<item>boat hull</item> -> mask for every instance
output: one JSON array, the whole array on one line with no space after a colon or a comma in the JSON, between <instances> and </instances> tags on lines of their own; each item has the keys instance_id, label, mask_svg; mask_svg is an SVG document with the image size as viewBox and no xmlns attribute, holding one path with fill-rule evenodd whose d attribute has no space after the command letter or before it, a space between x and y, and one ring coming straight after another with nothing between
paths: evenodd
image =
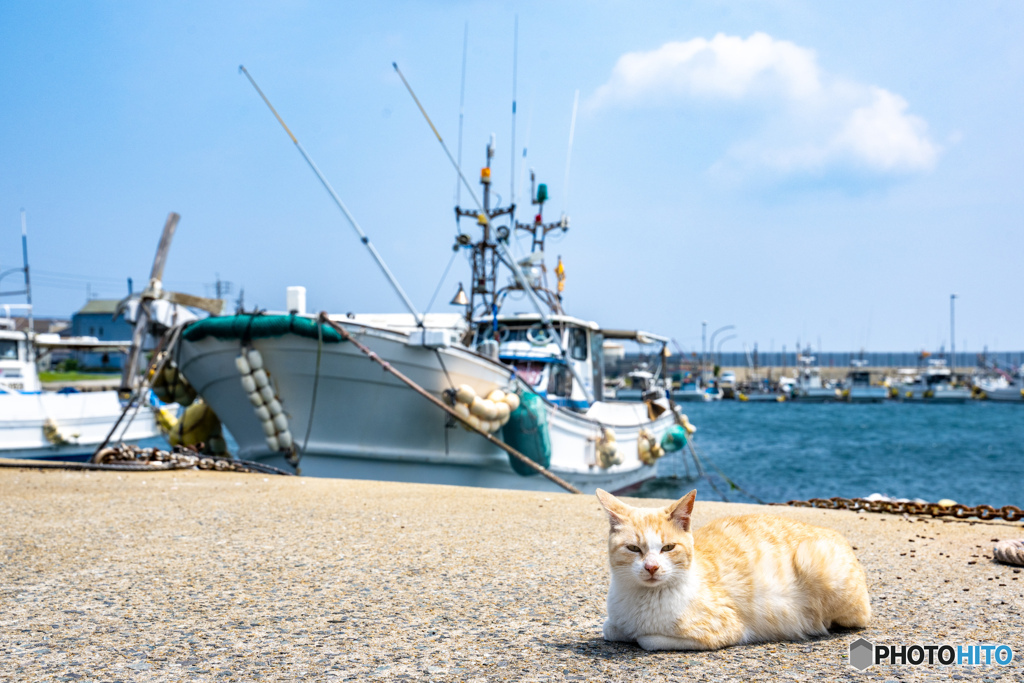
<instances>
[{"instance_id":1,"label":"boat hull","mask_svg":"<svg viewBox=\"0 0 1024 683\"><path fill-rule=\"evenodd\" d=\"M46 392L29 394L0 393L0 457L26 459L67 460L87 460L104 440L124 410L115 391L97 392L67 393ZM134 443L161 435L151 409L142 406L126 428L120 427L112 439L117 442ZM55 443L48 438L44 429L48 422L56 431L54 440L67 443Z\"/></svg>"},{"instance_id":2,"label":"boat hull","mask_svg":"<svg viewBox=\"0 0 1024 683\"><path fill-rule=\"evenodd\" d=\"M882 386L864 387L860 387L854 386L844 393L845 400L851 403L878 403L883 402L888 398L889 394L888 388Z\"/></svg>"},{"instance_id":3,"label":"boat hull","mask_svg":"<svg viewBox=\"0 0 1024 683\"><path fill-rule=\"evenodd\" d=\"M250 345L259 350L288 420L290 431L301 455L299 466L302 475L557 491L558 486L540 475L521 477L510 467L508 454L476 433L469 431L347 342L323 344L317 373L317 340L291 334L254 340ZM655 476L658 468L640 463L637 454L637 437L644 426L659 438L675 421L669 413L654 421L639 419L623 425L607 420L600 422L577 413L546 404L552 456L550 470L583 491L627 489ZM286 467L284 455L268 448L261 423L243 388L234 362L240 351L239 340L208 337L198 341L181 341L179 367L199 394L212 407L238 444L238 457ZM514 384L511 368L459 346L432 348L410 343L409 334L343 322L346 329L388 363L441 401L447 388L467 384L483 397L494 389L508 389ZM596 466L595 443L600 437L602 425L614 428L624 463L605 469ZM647 409L640 404L630 410Z\"/></svg>"}]
</instances>

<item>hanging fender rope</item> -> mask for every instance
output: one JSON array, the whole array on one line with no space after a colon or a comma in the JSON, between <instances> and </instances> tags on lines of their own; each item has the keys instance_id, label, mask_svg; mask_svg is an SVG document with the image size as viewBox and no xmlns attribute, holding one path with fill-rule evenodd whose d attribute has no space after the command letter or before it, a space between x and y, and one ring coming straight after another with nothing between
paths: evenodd
<instances>
[{"instance_id":1,"label":"hanging fender rope","mask_svg":"<svg viewBox=\"0 0 1024 683\"><path fill-rule=\"evenodd\" d=\"M340 334L346 341L350 342L362 353L416 392L457 420L468 429L477 433L496 446L567 491L576 494L582 493L576 487L562 479L546 468L538 464L517 450L470 424L452 408L431 394L353 337L344 327L329 319L325 312L320 312L319 317L320 323L328 325Z\"/></svg>"}]
</instances>

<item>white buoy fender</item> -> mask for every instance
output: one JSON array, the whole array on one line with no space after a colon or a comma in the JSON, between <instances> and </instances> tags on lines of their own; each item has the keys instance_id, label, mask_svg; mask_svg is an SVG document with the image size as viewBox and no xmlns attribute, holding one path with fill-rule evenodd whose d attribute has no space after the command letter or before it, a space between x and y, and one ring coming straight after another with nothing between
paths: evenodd
<instances>
[{"instance_id":1,"label":"white buoy fender","mask_svg":"<svg viewBox=\"0 0 1024 683\"><path fill-rule=\"evenodd\" d=\"M235 360L236 367L241 375L245 376L251 374L251 367L247 360L245 356L238 356Z\"/></svg>"},{"instance_id":2,"label":"white buoy fender","mask_svg":"<svg viewBox=\"0 0 1024 683\"><path fill-rule=\"evenodd\" d=\"M499 389L494 389L487 397L488 399L496 403L503 402L505 397L505 393Z\"/></svg>"},{"instance_id":3,"label":"white buoy fender","mask_svg":"<svg viewBox=\"0 0 1024 683\"><path fill-rule=\"evenodd\" d=\"M252 376L247 374L241 375L241 383L244 390L247 394L256 391L257 388L256 383Z\"/></svg>"},{"instance_id":4,"label":"white buoy fender","mask_svg":"<svg viewBox=\"0 0 1024 683\"><path fill-rule=\"evenodd\" d=\"M466 404L459 402L454 407L454 411L464 419L469 417L471 413L470 414L469 408Z\"/></svg>"},{"instance_id":5,"label":"white buoy fender","mask_svg":"<svg viewBox=\"0 0 1024 683\"><path fill-rule=\"evenodd\" d=\"M253 392L249 394L249 399L253 405L257 407L262 406L265 402L262 396L259 392Z\"/></svg>"},{"instance_id":6,"label":"white buoy fender","mask_svg":"<svg viewBox=\"0 0 1024 683\"><path fill-rule=\"evenodd\" d=\"M280 445L281 450L290 450L293 444L293 440L290 431L285 430L277 434L277 439Z\"/></svg>"},{"instance_id":7,"label":"white buoy fender","mask_svg":"<svg viewBox=\"0 0 1024 683\"><path fill-rule=\"evenodd\" d=\"M280 445L277 437L273 435L268 435L265 440L269 450L276 452L276 451L280 450Z\"/></svg>"},{"instance_id":8,"label":"white buoy fender","mask_svg":"<svg viewBox=\"0 0 1024 683\"><path fill-rule=\"evenodd\" d=\"M456 391L456 400L467 405L471 404L476 396L475 390L470 385L463 384L458 387Z\"/></svg>"},{"instance_id":9,"label":"white buoy fender","mask_svg":"<svg viewBox=\"0 0 1024 683\"><path fill-rule=\"evenodd\" d=\"M271 419L266 421L262 421L262 427L264 432L266 436L274 436L278 431L273 421Z\"/></svg>"},{"instance_id":10,"label":"white buoy fender","mask_svg":"<svg viewBox=\"0 0 1024 683\"><path fill-rule=\"evenodd\" d=\"M473 428L477 429L481 429L481 421L479 417L472 413L467 419L467 421Z\"/></svg>"},{"instance_id":11,"label":"white buoy fender","mask_svg":"<svg viewBox=\"0 0 1024 683\"><path fill-rule=\"evenodd\" d=\"M497 408L494 402L489 399L484 399L482 403L483 403L484 417L489 420L495 420L498 416Z\"/></svg>"},{"instance_id":12,"label":"white buoy fender","mask_svg":"<svg viewBox=\"0 0 1024 683\"><path fill-rule=\"evenodd\" d=\"M469 406L471 413L481 419L489 419L484 406L484 401L487 400L475 395Z\"/></svg>"},{"instance_id":13,"label":"white buoy fender","mask_svg":"<svg viewBox=\"0 0 1024 683\"><path fill-rule=\"evenodd\" d=\"M287 416L282 413L280 413L272 418L273 423L277 430L278 431L283 431L287 430L288 426Z\"/></svg>"},{"instance_id":14,"label":"white buoy fender","mask_svg":"<svg viewBox=\"0 0 1024 683\"><path fill-rule=\"evenodd\" d=\"M514 393L507 393L504 398L504 402L509 406L510 410L514 412L518 408L520 404L520 398L518 394Z\"/></svg>"},{"instance_id":15,"label":"white buoy fender","mask_svg":"<svg viewBox=\"0 0 1024 683\"><path fill-rule=\"evenodd\" d=\"M254 349L250 349L247 353L247 360L253 372L264 367L262 356L258 350Z\"/></svg>"},{"instance_id":16,"label":"white buoy fender","mask_svg":"<svg viewBox=\"0 0 1024 683\"><path fill-rule=\"evenodd\" d=\"M504 421L508 421L507 420L511 412L511 410L507 403L503 401L495 403L496 415L496 419Z\"/></svg>"},{"instance_id":17,"label":"white buoy fender","mask_svg":"<svg viewBox=\"0 0 1024 683\"><path fill-rule=\"evenodd\" d=\"M280 402L275 398L273 398L266 403L271 418L275 417L283 412L283 408Z\"/></svg>"},{"instance_id":18,"label":"white buoy fender","mask_svg":"<svg viewBox=\"0 0 1024 683\"><path fill-rule=\"evenodd\" d=\"M261 405L255 408L255 412L258 418L262 421L272 420L272 417L270 411L266 405Z\"/></svg>"},{"instance_id":19,"label":"white buoy fender","mask_svg":"<svg viewBox=\"0 0 1024 683\"><path fill-rule=\"evenodd\" d=\"M264 402L268 403L275 398L274 391L271 386L267 385L259 389L259 393L262 397Z\"/></svg>"},{"instance_id":20,"label":"white buoy fender","mask_svg":"<svg viewBox=\"0 0 1024 683\"><path fill-rule=\"evenodd\" d=\"M264 369L259 369L254 371L251 376L255 382L257 387L261 389L269 384L269 379L267 374Z\"/></svg>"}]
</instances>

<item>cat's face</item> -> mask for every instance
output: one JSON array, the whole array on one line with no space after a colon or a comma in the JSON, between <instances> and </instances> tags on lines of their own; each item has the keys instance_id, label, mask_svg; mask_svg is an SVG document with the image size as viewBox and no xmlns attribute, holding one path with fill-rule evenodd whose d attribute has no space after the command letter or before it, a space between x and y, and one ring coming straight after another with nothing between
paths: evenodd
<instances>
[{"instance_id":1,"label":"cat's face","mask_svg":"<svg viewBox=\"0 0 1024 683\"><path fill-rule=\"evenodd\" d=\"M693 538L690 532L690 518L696 493L692 491L674 504L658 509L636 508L626 504L599 488L597 496L609 515L611 526L609 537L609 555L612 573L618 578L629 583L650 588L665 586L685 578L693 558Z\"/></svg>"}]
</instances>

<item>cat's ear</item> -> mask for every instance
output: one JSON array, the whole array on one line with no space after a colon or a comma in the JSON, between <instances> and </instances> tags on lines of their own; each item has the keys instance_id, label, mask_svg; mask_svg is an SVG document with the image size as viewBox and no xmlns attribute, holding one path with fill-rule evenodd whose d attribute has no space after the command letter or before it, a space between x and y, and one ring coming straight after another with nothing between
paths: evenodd
<instances>
[{"instance_id":1,"label":"cat's ear","mask_svg":"<svg viewBox=\"0 0 1024 683\"><path fill-rule=\"evenodd\" d=\"M610 521L611 527L615 529L623 524L628 514L629 506L622 502L610 493L598 488L596 494L600 502L608 513Z\"/></svg>"},{"instance_id":2,"label":"cat's ear","mask_svg":"<svg viewBox=\"0 0 1024 683\"><path fill-rule=\"evenodd\" d=\"M695 501L696 495L696 490L692 490L678 501L669 507L668 513L671 520L678 524L686 532L690 532L691 516Z\"/></svg>"}]
</instances>

